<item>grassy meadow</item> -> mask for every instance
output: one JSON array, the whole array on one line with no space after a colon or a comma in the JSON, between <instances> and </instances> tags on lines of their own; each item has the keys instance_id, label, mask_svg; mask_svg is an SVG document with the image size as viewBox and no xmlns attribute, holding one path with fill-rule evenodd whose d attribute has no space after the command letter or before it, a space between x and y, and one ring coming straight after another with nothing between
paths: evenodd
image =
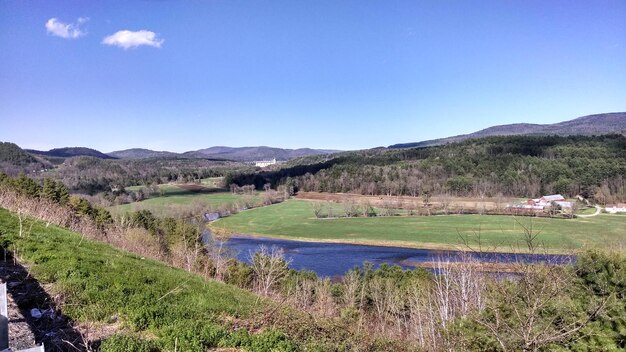
<instances>
[{"instance_id":1,"label":"grassy meadow","mask_svg":"<svg viewBox=\"0 0 626 352\"><path fill-rule=\"evenodd\" d=\"M540 232L538 238L550 253L563 253L586 248L614 248L626 245L626 216L614 216L603 214L594 217L574 219L556 219L484 215L412 216L353 218L315 219L312 202L300 200L290 200L279 204L254 209L218 220L211 225L214 229L245 234L277 237L289 239L376 244L425 248L448 249L462 248L459 234L473 236L480 231L482 246L495 251L521 251L520 240L524 231L523 226L532 226L534 233Z\"/></svg>"},{"instance_id":2,"label":"grassy meadow","mask_svg":"<svg viewBox=\"0 0 626 352\"><path fill-rule=\"evenodd\" d=\"M206 210L209 208L216 209L223 206L228 206L232 204L246 202L257 203L261 201L262 192L256 192L252 195L245 195L235 194L217 187L221 178L202 179L201 184L192 188L187 187L187 185L165 184L159 185L160 194L154 195L141 201L109 207L109 209L114 215L131 211L144 210L149 210L158 216L165 216L178 214L196 207L200 207ZM144 186L126 187L126 191L137 191Z\"/></svg>"}]
</instances>

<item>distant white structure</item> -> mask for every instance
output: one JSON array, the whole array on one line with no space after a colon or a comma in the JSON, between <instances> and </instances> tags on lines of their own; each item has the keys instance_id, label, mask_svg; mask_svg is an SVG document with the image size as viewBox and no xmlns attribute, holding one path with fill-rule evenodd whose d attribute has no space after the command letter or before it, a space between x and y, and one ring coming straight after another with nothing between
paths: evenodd
<instances>
[{"instance_id":1,"label":"distant white structure","mask_svg":"<svg viewBox=\"0 0 626 352\"><path fill-rule=\"evenodd\" d=\"M266 167L272 165L277 164L277 162L275 158L271 159L273 160L269 160L255 161L255 166L260 167Z\"/></svg>"},{"instance_id":2,"label":"distant white structure","mask_svg":"<svg viewBox=\"0 0 626 352\"><path fill-rule=\"evenodd\" d=\"M626 203L618 203L620 204L608 205L605 208L606 212L613 214L620 212L626 212Z\"/></svg>"}]
</instances>

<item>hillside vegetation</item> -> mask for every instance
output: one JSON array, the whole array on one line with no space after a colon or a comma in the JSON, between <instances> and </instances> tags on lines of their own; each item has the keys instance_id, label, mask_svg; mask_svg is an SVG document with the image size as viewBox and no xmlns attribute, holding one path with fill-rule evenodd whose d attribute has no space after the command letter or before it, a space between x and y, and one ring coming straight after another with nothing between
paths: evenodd
<instances>
[{"instance_id":1,"label":"hillside vegetation","mask_svg":"<svg viewBox=\"0 0 626 352\"><path fill-rule=\"evenodd\" d=\"M626 137L621 135L584 137L528 136L490 137L435 147L406 149L377 149L341 153L333 158L318 159L304 158L297 164L293 163L275 171L231 175L225 183L262 185L266 183L283 184L305 191L355 193L369 195L401 195L422 196L448 193L461 196L490 197L500 195L518 197L537 197L544 194L559 193L570 197L580 194L603 203L626 199Z\"/></svg>"}]
</instances>

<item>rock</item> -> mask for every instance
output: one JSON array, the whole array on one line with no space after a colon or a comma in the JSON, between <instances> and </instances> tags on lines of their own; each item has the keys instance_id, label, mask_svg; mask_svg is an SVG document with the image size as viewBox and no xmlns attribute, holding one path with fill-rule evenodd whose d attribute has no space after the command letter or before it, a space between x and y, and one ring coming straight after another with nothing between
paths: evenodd
<instances>
[{"instance_id":1,"label":"rock","mask_svg":"<svg viewBox=\"0 0 626 352\"><path fill-rule=\"evenodd\" d=\"M40 319L41 318L43 314L42 313L39 309L35 308L32 308L30 312L31 316L36 319Z\"/></svg>"}]
</instances>

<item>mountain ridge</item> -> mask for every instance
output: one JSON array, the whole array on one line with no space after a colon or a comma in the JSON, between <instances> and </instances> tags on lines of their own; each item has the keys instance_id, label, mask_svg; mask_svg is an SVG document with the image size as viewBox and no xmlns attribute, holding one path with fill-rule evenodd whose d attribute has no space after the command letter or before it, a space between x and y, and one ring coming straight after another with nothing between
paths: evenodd
<instances>
[{"instance_id":1,"label":"mountain ridge","mask_svg":"<svg viewBox=\"0 0 626 352\"><path fill-rule=\"evenodd\" d=\"M390 145L388 148L394 149L403 148L426 147L458 142L468 139L495 136L524 135L557 135L561 136L576 135L592 135L609 134L613 133L622 134L626 133L626 112L613 112L611 113L606 113L587 115L573 119L551 124L540 124L518 123L492 126L472 133L417 142L402 143Z\"/></svg>"},{"instance_id":2,"label":"mountain ridge","mask_svg":"<svg viewBox=\"0 0 626 352\"><path fill-rule=\"evenodd\" d=\"M103 153L97 150L91 148L83 147L63 147L59 148L54 148L47 151L43 151L30 149L23 149L26 153L51 157L57 157L66 158L80 156L87 156L94 157L102 159L116 159L116 158Z\"/></svg>"}]
</instances>

